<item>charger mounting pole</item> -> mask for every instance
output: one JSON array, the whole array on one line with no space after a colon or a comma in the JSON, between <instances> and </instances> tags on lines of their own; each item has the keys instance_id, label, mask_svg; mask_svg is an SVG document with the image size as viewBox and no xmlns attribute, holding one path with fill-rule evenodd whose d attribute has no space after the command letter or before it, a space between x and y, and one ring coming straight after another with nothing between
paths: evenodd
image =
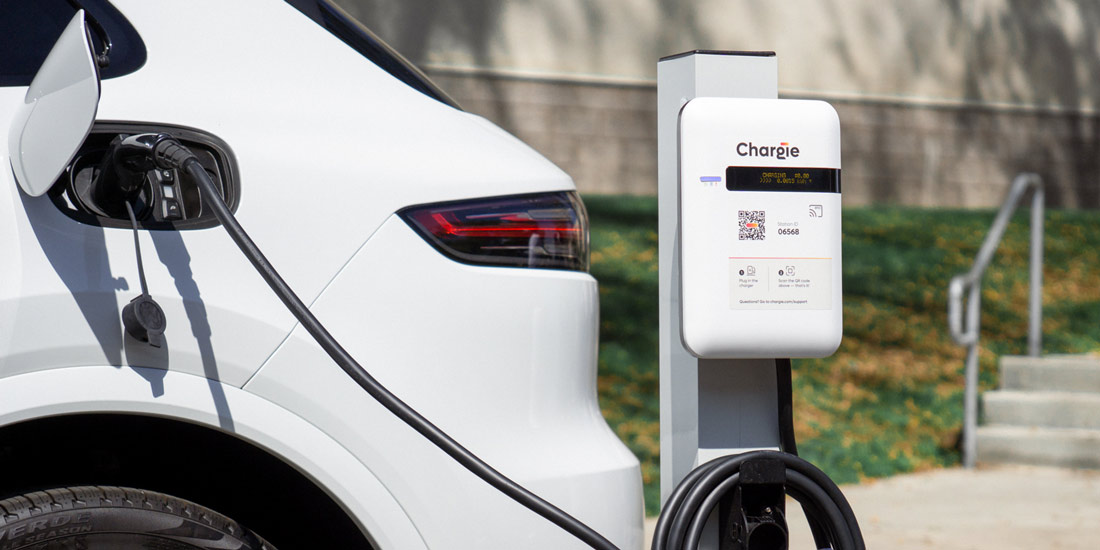
<instances>
[{"instance_id":1,"label":"charger mounting pole","mask_svg":"<svg viewBox=\"0 0 1100 550\"><path fill-rule=\"evenodd\" d=\"M697 50L663 58L658 63L658 127L660 414L661 458L661 498L663 504L678 483L695 467L712 459L755 449L779 449L781 443L777 403L779 399L775 359L698 359L686 350L681 340L679 218L678 120L681 107L696 97L778 98L777 60L774 52L726 52ZM704 540L702 548L717 548L717 542Z\"/></svg>"}]
</instances>

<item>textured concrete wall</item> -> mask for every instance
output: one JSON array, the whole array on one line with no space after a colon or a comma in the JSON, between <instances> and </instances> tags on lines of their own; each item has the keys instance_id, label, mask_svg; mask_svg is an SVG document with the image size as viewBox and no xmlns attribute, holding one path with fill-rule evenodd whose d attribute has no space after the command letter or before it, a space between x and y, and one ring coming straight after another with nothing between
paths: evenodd
<instances>
[{"instance_id":1,"label":"textured concrete wall","mask_svg":"<svg viewBox=\"0 0 1100 550\"><path fill-rule=\"evenodd\" d=\"M843 180L845 199L849 204L893 203L929 206L962 207L997 206L1002 201L1012 177L1024 170L1041 174L1046 185L1048 206L1100 208L1100 164L1096 154L1100 149L1100 116L1070 112L1017 110L973 106L935 106L849 101L833 101L841 117L843 140Z\"/></svg>"},{"instance_id":2,"label":"textured concrete wall","mask_svg":"<svg viewBox=\"0 0 1100 550\"><path fill-rule=\"evenodd\" d=\"M1100 2L1094 0L408 0L336 0L415 63L427 67L476 68L554 75L595 75L610 79L655 80L657 58L693 49L772 50L779 55L779 87L791 93L928 98L1100 110Z\"/></svg>"},{"instance_id":3,"label":"textured concrete wall","mask_svg":"<svg viewBox=\"0 0 1100 550\"><path fill-rule=\"evenodd\" d=\"M894 203L935 206L991 206L999 204L1011 178L1021 170L1038 171L1047 182L1050 205L1100 208L1100 119L1100 0L784 0L478 0L334 0L431 75L470 111L484 115L523 139L565 169L586 193L655 193L655 79L657 58L690 49L771 50L778 52L780 96L824 98L837 106L843 126L844 198L849 204Z\"/></svg>"},{"instance_id":4,"label":"textured concrete wall","mask_svg":"<svg viewBox=\"0 0 1100 550\"><path fill-rule=\"evenodd\" d=\"M1048 205L1100 208L1100 117L1094 114L1048 109L1013 108L975 104L930 104L824 97L836 106L842 123L844 200L848 204L892 203L929 206L972 207L999 205L1013 176L1020 171L1034 171L1042 175L1048 186ZM582 192L656 194L656 91L654 86L523 78L513 76L435 69L428 74L468 110L482 115L523 139L571 174Z\"/></svg>"},{"instance_id":5,"label":"textured concrete wall","mask_svg":"<svg viewBox=\"0 0 1100 550\"><path fill-rule=\"evenodd\" d=\"M431 77L466 109L486 117L523 140L570 174L583 192L605 193L656 194L656 89L652 86L618 86L516 79L505 77L467 75L429 71Z\"/></svg>"}]
</instances>

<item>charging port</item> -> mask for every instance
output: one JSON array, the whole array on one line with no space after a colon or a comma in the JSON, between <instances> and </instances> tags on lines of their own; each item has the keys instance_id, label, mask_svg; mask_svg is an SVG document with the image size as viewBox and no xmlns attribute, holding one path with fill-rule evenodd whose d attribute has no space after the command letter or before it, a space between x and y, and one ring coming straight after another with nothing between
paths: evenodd
<instances>
[{"instance_id":1,"label":"charging port","mask_svg":"<svg viewBox=\"0 0 1100 550\"><path fill-rule=\"evenodd\" d=\"M96 124L70 164L48 193L52 201L65 215L81 223L106 227L128 228L132 225L124 204L131 203L139 228L153 230L179 230L209 228L220 224L212 211L205 206L196 182L178 170L165 170L151 166L139 172L127 197L120 194L118 184L99 189L94 184L112 160L107 158L112 146L132 135L154 133L169 134L192 150L231 210L235 210L240 198L235 159L226 143L214 136L192 129L161 125L100 122Z\"/></svg>"}]
</instances>

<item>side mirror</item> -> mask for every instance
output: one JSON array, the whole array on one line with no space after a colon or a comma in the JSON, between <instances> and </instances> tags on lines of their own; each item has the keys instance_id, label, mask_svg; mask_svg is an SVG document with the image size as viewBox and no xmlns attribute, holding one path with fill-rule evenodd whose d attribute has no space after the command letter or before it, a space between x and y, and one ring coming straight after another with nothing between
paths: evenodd
<instances>
[{"instance_id":1,"label":"side mirror","mask_svg":"<svg viewBox=\"0 0 1100 550\"><path fill-rule=\"evenodd\" d=\"M15 177L23 191L32 196L40 196L46 192L69 163L89 133L97 111L100 94L100 81L97 64L90 42L84 11L79 10L64 30L46 58L30 85L22 105L18 108L9 131L9 157Z\"/></svg>"}]
</instances>

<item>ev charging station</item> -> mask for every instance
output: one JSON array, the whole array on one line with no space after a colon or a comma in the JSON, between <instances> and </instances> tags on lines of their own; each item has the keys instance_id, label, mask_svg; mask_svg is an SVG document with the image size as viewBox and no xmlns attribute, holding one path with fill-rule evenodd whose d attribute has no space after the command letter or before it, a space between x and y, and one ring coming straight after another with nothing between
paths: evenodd
<instances>
[{"instance_id":1,"label":"ev charging station","mask_svg":"<svg viewBox=\"0 0 1100 550\"><path fill-rule=\"evenodd\" d=\"M661 462L661 499L666 506L675 488L698 467L713 460L757 450L783 450L790 423L789 358L827 356L836 351L842 335L840 187L840 129L836 111L824 101L778 100L776 56L771 52L694 51L664 58L658 63L658 144ZM702 548L742 548L712 536ZM785 389L780 381L780 361L789 366ZM780 546L786 548L785 525Z\"/></svg>"}]
</instances>

